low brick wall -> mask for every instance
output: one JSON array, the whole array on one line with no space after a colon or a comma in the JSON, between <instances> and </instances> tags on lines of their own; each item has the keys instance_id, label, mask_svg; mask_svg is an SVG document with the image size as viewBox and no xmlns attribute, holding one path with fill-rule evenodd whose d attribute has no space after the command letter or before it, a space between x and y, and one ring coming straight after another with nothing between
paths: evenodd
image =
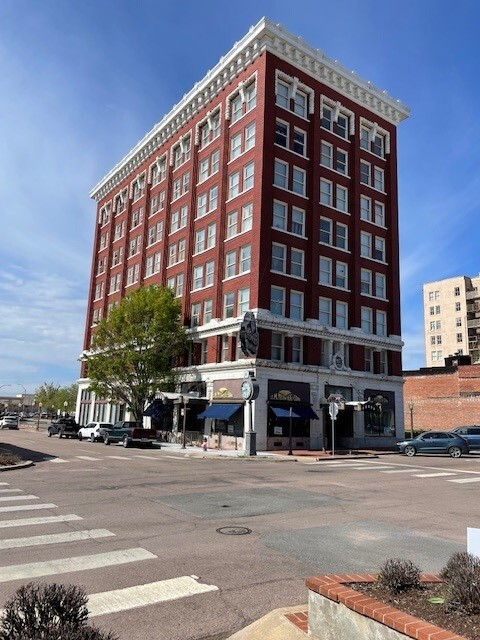
<instances>
[{"instance_id":1,"label":"low brick wall","mask_svg":"<svg viewBox=\"0 0 480 640\"><path fill-rule=\"evenodd\" d=\"M308 610L308 634L317 640L357 640L361 638L376 640L403 640L407 637L419 640L467 640L462 636L442 629L358 592L350 587L348 583L373 582L377 576L372 574L351 574L347 575L325 575L307 579L306 584L309 591ZM436 583L442 580L435 574L422 574L421 581L427 583L432 582Z\"/></svg>"}]
</instances>

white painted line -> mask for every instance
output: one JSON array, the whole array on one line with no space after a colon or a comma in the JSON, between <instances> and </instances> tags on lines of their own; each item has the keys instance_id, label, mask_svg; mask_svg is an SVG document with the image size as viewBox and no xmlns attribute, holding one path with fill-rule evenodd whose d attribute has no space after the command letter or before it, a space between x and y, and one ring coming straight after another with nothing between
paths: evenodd
<instances>
[{"instance_id":1,"label":"white painted line","mask_svg":"<svg viewBox=\"0 0 480 640\"><path fill-rule=\"evenodd\" d=\"M407 469L386 470L384 470L380 472L388 474L401 473L413 473L421 471L421 469L418 469L411 468Z\"/></svg>"},{"instance_id":2,"label":"white painted line","mask_svg":"<svg viewBox=\"0 0 480 640\"><path fill-rule=\"evenodd\" d=\"M142 548L129 549L86 556L80 556L56 560L26 564L5 566L0 568L0 583L20 579L29 579L44 576L60 574L99 568L108 566L119 565L144 560L156 558L157 556Z\"/></svg>"},{"instance_id":3,"label":"white painted line","mask_svg":"<svg viewBox=\"0 0 480 640\"><path fill-rule=\"evenodd\" d=\"M155 456L141 455L136 455L133 457L140 458L154 460L158 460L159 458Z\"/></svg>"},{"instance_id":4,"label":"white painted line","mask_svg":"<svg viewBox=\"0 0 480 640\"><path fill-rule=\"evenodd\" d=\"M198 583L192 575L180 577L137 586L89 595L87 607L91 616L95 616L117 612L173 600L218 590L218 586Z\"/></svg>"},{"instance_id":5,"label":"white painted line","mask_svg":"<svg viewBox=\"0 0 480 640\"><path fill-rule=\"evenodd\" d=\"M0 521L0 528L27 526L47 524L58 522L64 522L82 520L82 518L74 514L66 514L68 515L53 516L29 518L10 520Z\"/></svg>"},{"instance_id":6,"label":"white painted line","mask_svg":"<svg viewBox=\"0 0 480 640\"><path fill-rule=\"evenodd\" d=\"M99 461L99 462L103 459L87 456L77 456L75 457L82 460L91 461Z\"/></svg>"},{"instance_id":7,"label":"white painted line","mask_svg":"<svg viewBox=\"0 0 480 640\"><path fill-rule=\"evenodd\" d=\"M110 459L125 460L131 460L131 458L124 456L105 456Z\"/></svg>"},{"instance_id":8,"label":"white painted line","mask_svg":"<svg viewBox=\"0 0 480 640\"><path fill-rule=\"evenodd\" d=\"M26 500L39 499L39 497L34 495L19 495L17 496L0 496L0 502L3 502L15 500Z\"/></svg>"},{"instance_id":9,"label":"white painted line","mask_svg":"<svg viewBox=\"0 0 480 640\"><path fill-rule=\"evenodd\" d=\"M67 460L58 458L54 458L54 459L49 460L49 462L54 463L64 463L68 462Z\"/></svg>"},{"instance_id":10,"label":"white painted line","mask_svg":"<svg viewBox=\"0 0 480 640\"><path fill-rule=\"evenodd\" d=\"M465 478L452 480L448 480L448 482L461 483L465 483L480 482L480 477L475 477L473 478Z\"/></svg>"},{"instance_id":11,"label":"white painted line","mask_svg":"<svg viewBox=\"0 0 480 640\"><path fill-rule=\"evenodd\" d=\"M5 482L0 482L0 486L9 486L9 483Z\"/></svg>"},{"instance_id":12,"label":"white painted line","mask_svg":"<svg viewBox=\"0 0 480 640\"><path fill-rule=\"evenodd\" d=\"M330 461L321 461L322 466L326 465L339 466L337 465L344 466L348 466L352 465L359 464L358 462L346 462L342 460L332 460Z\"/></svg>"},{"instance_id":13,"label":"white painted line","mask_svg":"<svg viewBox=\"0 0 480 640\"><path fill-rule=\"evenodd\" d=\"M26 505L4 506L0 506L0 513L19 511L35 510L44 509L49 509L58 508L57 504L48 503L46 504L32 504Z\"/></svg>"},{"instance_id":14,"label":"white painted line","mask_svg":"<svg viewBox=\"0 0 480 640\"><path fill-rule=\"evenodd\" d=\"M389 466L379 466L375 467L369 466L357 466L353 468L357 470L374 470L374 471L386 469L391 469L391 467Z\"/></svg>"},{"instance_id":15,"label":"white painted line","mask_svg":"<svg viewBox=\"0 0 480 640\"><path fill-rule=\"evenodd\" d=\"M425 473L415 474L415 477L424 478L429 478L442 477L447 476L456 475L455 473L445 472L439 472L437 473Z\"/></svg>"},{"instance_id":16,"label":"white painted line","mask_svg":"<svg viewBox=\"0 0 480 640\"><path fill-rule=\"evenodd\" d=\"M66 542L70 542L115 536L115 534L105 529L97 529L93 530L76 531L64 533L45 535L0 540L0 549L9 549L13 548L35 546L49 544L54 544Z\"/></svg>"},{"instance_id":17,"label":"white painted line","mask_svg":"<svg viewBox=\"0 0 480 640\"><path fill-rule=\"evenodd\" d=\"M163 455L162 455L159 457L155 457L156 460L161 460L159 459L167 458L182 461L186 461L190 460L184 456L187 454L183 454L179 453L179 456Z\"/></svg>"},{"instance_id":18,"label":"white painted line","mask_svg":"<svg viewBox=\"0 0 480 640\"><path fill-rule=\"evenodd\" d=\"M15 489L9 488L11 489L0 489L0 493L8 493L21 492L23 491L19 489Z\"/></svg>"}]
</instances>

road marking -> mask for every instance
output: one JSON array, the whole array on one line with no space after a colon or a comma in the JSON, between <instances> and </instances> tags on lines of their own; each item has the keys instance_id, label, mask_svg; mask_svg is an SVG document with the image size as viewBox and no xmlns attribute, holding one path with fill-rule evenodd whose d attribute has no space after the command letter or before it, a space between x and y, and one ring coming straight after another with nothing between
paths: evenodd
<instances>
[{"instance_id":1,"label":"road marking","mask_svg":"<svg viewBox=\"0 0 480 640\"><path fill-rule=\"evenodd\" d=\"M11 489L0 489L0 493L8 493L21 492L23 491L19 489L15 489L9 488Z\"/></svg>"},{"instance_id":2,"label":"road marking","mask_svg":"<svg viewBox=\"0 0 480 640\"><path fill-rule=\"evenodd\" d=\"M44 576L60 574L99 568L109 566L118 565L150 559L157 558L157 556L142 548L129 549L86 556L80 556L56 560L25 564L5 566L0 568L0 582L6 582L19 579L29 579Z\"/></svg>"},{"instance_id":3,"label":"road marking","mask_svg":"<svg viewBox=\"0 0 480 640\"><path fill-rule=\"evenodd\" d=\"M369 465L370 466L358 466L354 467L354 469L359 470L378 470L389 469L392 467L388 466L383 466L373 467Z\"/></svg>"},{"instance_id":4,"label":"road marking","mask_svg":"<svg viewBox=\"0 0 480 640\"><path fill-rule=\"evenodd\" d=\"M17 496L0 496L0 501L2 502L16 500L26 500L39 499L39 497L34 495L19 495Z\"/></svg>"},{"instance_id":5,"label":"road marking","mask_svg":"<svg viewBox=\"0 0 480 640\"><path fill-rule=\"evenodd\" d=\"M9 483L5 482L0 482L0 486L9 486Z\"/></svg>"},{"instance_id":6,"label":"road marking","mask_svg":"<svg viewBox=\"0 0 480 640\"><path fill-rule=\"evenodd\" d=\"M44 509L49 509L58 508L58 505L50 503L45 504L32 504L26 505L4 506L0 506L0 513L19 511L35 510Z\"/></svg>"},{"instance_id":7,"label":"road marking","mask_svg":"<svg viewBox=\"0 0 480 640\"><path fill-rule=\"evenodd\" d=\"M54 459L49 460L49 462L56 463L64 463L68 462L67 460L58 458L54 458Z\"/></svg>"},{"instance_id":8,"label":"road marking","mask_svg":"<svg viewBox=\"0 0 480 640\"><path fill-rule=\"evenodd\" d=\"M99 462L103 459L87 456L77 456L75 457L82 460L91 461L99 461Z\"/></svg>"},{"instance_id":9,"label":"road marking","mask_svg":"<svg viewBox=\"0 0 480 640\"><path fill-rule=\"evenodd\" d=\"M137 586L89 595L87 607L91 616L103 615L173 600L204 593L218 590L218 586L198 583L192 575L180 577Z\"/></svg>"},{"instance_id":10,"label":"road marking","mask_svg":"<svg viewBox=\"0 0 480 640\"><path fill-rule=\"evenodd\" d=\"M130 457L122 456L108 456L106 457L110 459L125 460L131 460L131 458Z\"/></svg>"},{"instance_id":11,"label":"road marking","mask_svg":"<svg viewBox=\"0 0 480 640\"><path fill-rule=\"evenodd\" d=\"M10 549L20 547L25 547L66 542L70 542L115 536L115 534L105 529L96 529L92 530L76 531L66 533L45 535L0 540L0 549Z\"/></svg>"},{"instance_id":12,"label":"road marking","mask_svg":"<svg viewBox=\"0 0 480 640\"><path fill-rule=\"evenodd\" d=\"M346 462L342 460L336 461L337 460L334 460L330 461L321 461L322 466L326 465L339 466L337 465L345 466L349 466L359 464L358 462Z\"/></svg>"},{"instance_id":13,"label":"road marking","mask_svg":"<svg viewBox=\"0 0 480 640\"><path fill-rule=\"evenodd\" d=\"M465 483L480 482L480 477L475 477L473 478L465 478L452 480L448 480L448 482L461 483Z\"/></svg>"},{"instance_id":14,"label":"road marking","mask_svg":"<svg viewBox=\"0 0 480 640\"><path fill-rule=\"evenodd\" d=\"M55 522L66 522L71 521L82 520L81 517L74 514L66 514L68 515L53 516L41 517L29 518L10 520L0 521L0 528L37 525L54 523Z\"/></svg>"},{"instance_id":15,"label":"road marking","mask_svg":"<svg viewBox=\"0 0 480 640\"><path fill-rule=\"evenodd\" d=\"M153 459L159 460L161 456L162 459L165 458L173 459L183 461L189 461L189 459L184 457L187 454L183 454L179 453L179 456L165 455L161 455L160 457L156 457Z\"/></svg>"},{"instance_id":16,"label":"road marking","mask_svg":"<svg viewBox=\"0 0 480 640\"><path fill-rule=\"evenodd\" d=\"M382 470L381 473L391 474L398 473L412 473L419 472L422 470L420 469L410 468L408 469Z\"/></svg>"},{"instance_id":17,"label":"road marking","mask_svg":"<svg viewBox=\"0 0 480 640\"><path fill-rule=\"evenodd\" d=\"M436 473L425 473L415 474L415 477L426 478L430 478L447 476L456 475L455 473L445 472L440 472Z\"/></svg>"},{"instance_id":18,"label":"road marking","mask_svg":"<svg viewBox=\"0 0 480 640\"><path fill-rule=\"evenodd\" d=\"M159 458L155 456L141 455L134 455L134 457L139 458L154 460L158 460ZM165 457L167 456L162 456Z\"/></svg>"}]
</instances>

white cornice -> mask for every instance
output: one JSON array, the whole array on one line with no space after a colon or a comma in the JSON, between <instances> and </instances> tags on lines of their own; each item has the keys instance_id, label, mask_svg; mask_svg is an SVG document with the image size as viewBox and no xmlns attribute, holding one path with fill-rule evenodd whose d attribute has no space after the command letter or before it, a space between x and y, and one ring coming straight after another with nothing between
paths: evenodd
<instances>
[{"instance_id":1,"label":"white cornice","mask_svg":"<svg viewBox=\"0 0 480 640\"><path fill-rule=\"evenodd\" d=\"M276 25L263 17L239 42L235 43L231 50L221 58L214 68L208 71L204 78L193 87L146 135L90 192L90 197L98 201L114 189L173 136L242 72L264 52L268 51L334 89L341 94L374 112L395 126L409 115L409 109L402 103L345 68L336 61L326 56L323 52L308 45L300 38L288 32L280 25Z\"/></svg>"}]
</instances>

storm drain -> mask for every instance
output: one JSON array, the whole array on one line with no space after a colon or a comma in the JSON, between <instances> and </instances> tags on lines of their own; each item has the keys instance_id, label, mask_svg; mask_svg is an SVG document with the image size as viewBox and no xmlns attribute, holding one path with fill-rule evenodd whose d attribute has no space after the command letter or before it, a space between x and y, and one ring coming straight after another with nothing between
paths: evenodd
<instances>
[{"instance_id":1,"label":"storm drain","mask_svg":"<svg viewBox=\"0 0 480 640\"><path fill-rule=\"evenodd\" d=\"M224 535L246 535L251 533L252 531L251 529L244 527L223 527L216 529L216 533L217 532Z\"/></svg>"}]
</instances>

